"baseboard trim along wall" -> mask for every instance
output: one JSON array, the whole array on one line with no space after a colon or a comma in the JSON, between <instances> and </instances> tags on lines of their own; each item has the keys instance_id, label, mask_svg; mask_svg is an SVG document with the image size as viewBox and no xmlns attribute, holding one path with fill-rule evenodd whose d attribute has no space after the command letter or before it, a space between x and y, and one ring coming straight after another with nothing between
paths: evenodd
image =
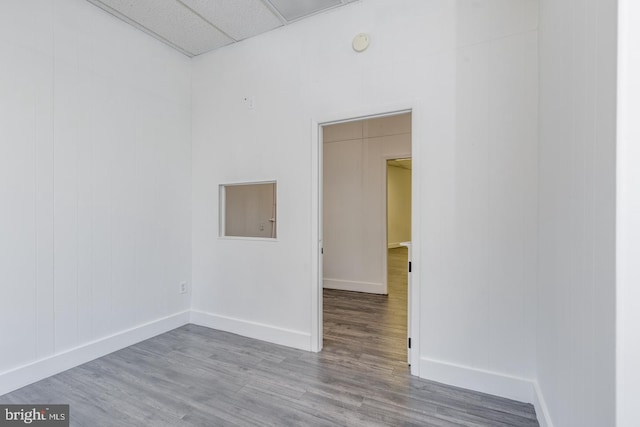
<instances>
[{"instance_id":1,"label":"baseboard trim along wall","mask_svg":"<svg viewBox=\"0 0 640 427\"><path fill-rule=\"evenodd\" d=\"M380 283L366 282L343 280L327 278L323 278L323 288L358 292L362 292L378 294L386 294L384 284Z\"/></svg>"},{"instance_id":2,"label":"baseboard trim along wall","mask_svg":"<svg viewBox=\"0 0 640 427\"><path fill-rule=\"evenodd\" d=\"M0 396L20 388L108 354L190 323L307 351L311 349L310 334L255 322L194 310L188 310L140 325L39 360L0 374ZM553 427L546 403L538 383L534 381L493 372L434 360L426 358L420 358L420 376L425 379L533 404L541 427Z\"/></svg>"},{"instance_id":3,"label":"baseboard trim along wall","mask_svg":"<svg viewBox=\"0 0 640 427\"><path fill-rule=\"evenodd\" d=\"M537 382L531 380L465 366L452 364L421 357L420 362L420 377L430 380L454 386L498 396L523 402L533 404L541 427L553 427L545 402Z\"/></svg>"},{"instance_id":4,"label":"baseboard trim along wall","mask_svg":"<svg viewBox=\"0 0 640 427\"><path fill-rule=\"evenodd\" d=\"M8 371L0 373L0 396L12 391L62 372L71 368L88 362L116 351L187 324L189 320L189 310L162 318L83 344L79 346L30 363Z\"/></svg>"},{"instance_id":5,"label":"baseboard trim along wall","mask_svg":"<svg viewBox=\"0 0 640 427\"><path fill-rule=\"evenodd\" d=\"M540 427L554 427L551 418L548 408L541 389L537 381L534 381L534 400L533 404L536 411L537 416Z\"/></svg>"},{"instance_id":6,"label":"baseboard trim along wall","mask_svg":"<svg viewBox=\"0 0 640 427\"><path fill-rule=\"evenodd\" d=\"M190 316L190 323L197 325L211 328L281 345L308 351L311 351L311 337L309 333L287 329L265 324L196 310L192 310Z\"/></svg>"}]
</instances>

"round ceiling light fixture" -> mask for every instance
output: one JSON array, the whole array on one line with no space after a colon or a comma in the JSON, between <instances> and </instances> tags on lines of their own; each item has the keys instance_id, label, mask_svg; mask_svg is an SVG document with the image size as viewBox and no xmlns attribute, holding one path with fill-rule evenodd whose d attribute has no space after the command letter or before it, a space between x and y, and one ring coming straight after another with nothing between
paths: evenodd
<instances>
[{"instance_id":1,"label":"round ceiling light fixture","mask_svg":"<svg viewBox=\"0 0 640 427\"><path fill-rule=\"evenodd\" d=\"M364 51L369 47L370 43L370 38L368 34L364 33L358 33L354 38L352 42L352 46L355 52L362 52Z\"/></svg>"}]
</instances>

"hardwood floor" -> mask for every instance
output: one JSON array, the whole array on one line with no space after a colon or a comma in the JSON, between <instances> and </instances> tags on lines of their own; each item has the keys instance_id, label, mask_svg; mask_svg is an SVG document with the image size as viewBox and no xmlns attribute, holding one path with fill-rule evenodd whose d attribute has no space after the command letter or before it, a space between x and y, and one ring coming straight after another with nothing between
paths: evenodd
<instances>
[{"instance_id":1,"label":"hardwood floor","mask_svg":"<svg viewBox=\"0 0 640 427\"><path fill-rule=\"evenodd\" d=\"M531 405L473 392L419 379L409 375L404 344L406 333L406 291L398 278L398 283L391 285L389 297L334 291L325 291L325 349L317 354L292 349L194 325L185 326L103 357L0 397L0 403L70 403L71 426L266 426L538 426ZM405 267L406 255L400 250L390 255Z\"/></svg>"},{"instance_id":2,"label":"hardwood floor","mask_svg":"<svg viewBox=\"0 0 640 427\"><path fill-rule=\"evenodd\" d=\"M388 251L388 296L324 289L324 349L322 354L333 359L348 360L357 376L363 378L372 376L379 380L375 387L386 388L390 395L381 396L363 391L364 408L379 407L379 412L394 411L397 419L389 421L389 425L414 425L441 426L445 425L468 426L537 426L534 408L530 405L415 378L410 375L407 358L407 248L396 248Z\"/></svg>"},{"instance_id":3,"label":"hardwood floor","mask_svg":"<svg viewBox=\"0 0 640 427\"><path fill-rule=\"evenodd\" d=\"M388 296L326 289L324 293L324 351L344 353L358 360L378 359L384 361L385 365L405 371L407 366L407 248L389 249L388 260Z\"/></svg>"}]
</instances>

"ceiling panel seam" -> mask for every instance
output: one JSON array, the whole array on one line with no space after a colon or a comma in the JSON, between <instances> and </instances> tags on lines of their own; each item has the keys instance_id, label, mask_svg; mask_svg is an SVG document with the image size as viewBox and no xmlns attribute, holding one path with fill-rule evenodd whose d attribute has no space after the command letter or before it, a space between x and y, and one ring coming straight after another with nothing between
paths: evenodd
<instances>
[{"instance_id":1,"label":"ceiling panel seam","mask_svg":"<svg viewBox=\"0 0 640 427\"><path fill-rule=\"evenodd\" d=\"M223 6L219 11L214 0L165 0L156 4L156 0L87 0L93 5L180 52L188 57L194 57L216 49L263 33L345 5L359 2L361 0L318 0L296 4L297 0L288 0L294 3L288 3L281 0L246 0L242 2L228 1L220 1ZM167 14L167 10L162 10L161 5L168 7L175 16ZM242 8L253 4L254 8ZM242 10L247 11L246 20Z\"/></svg>"},{"instance_id":2,"label":"ceiling panel seam","mask_svg":"<svg viewBox=\"0 0 640 427\"><path fill-rule=\"evenodd\" d=\"M176 0L179 4L204 21L218 31L234 42L240 41L239 40L233 37L223 30L211 22L206 18L203 16L198 12L187 5L181 0Z\"/></svg>"},{"instance_id":3,"label":"ceiling panel seam","mask_svg":"<svg viewBox=\"0 0 640 427\"><path fill-rule=\"evenodd\" d=\"M131 25L137 29L159 40L189 57L194 57L196 55L177 45L154 31L116 10L98 0L87 0L92 4L115 17Z\"/></svg>"},{"instance_id":4,"label":"ceiling panel seam","mask_svg":"<svg viewBox=\"0 0 640 427\"><path fill-rule=\"evenodd\" d=\"M271 2L271 0L260 0L270 8L272 8L273 13L281 19L285 25L294 23L310 17L316 15L322 14L329 11L333 10L346 5L354 3L359 0L350 1L346 0L338 0L339 3L329 7L321 8L312 12L303 14L290 20L284 17L279 11Z\"/></svg>"},{"instance_id":5,"label":"ceiling panel seam","mask_svg":"<svg viewBox=\"0 0 640 427\"><path fill-rule=\"evenodd\" d=\"M261 0L264 5L284 24L282 25L287 25L289 22L278 10L269 0Z\"/></svg>"}]
</instances>

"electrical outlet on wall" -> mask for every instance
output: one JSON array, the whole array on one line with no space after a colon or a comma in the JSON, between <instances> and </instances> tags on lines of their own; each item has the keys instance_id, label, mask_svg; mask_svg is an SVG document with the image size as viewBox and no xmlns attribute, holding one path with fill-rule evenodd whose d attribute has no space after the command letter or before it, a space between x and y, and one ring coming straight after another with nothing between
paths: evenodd
<instances>
[{"instance_id":1,"label":"electrical outlet on wall","mask_svg":"<svg viewBox=\"0 0 640 427\"><path fill-rule=\"evenodd\" d=\"M187 283L188 282L184 281L179 284L179 292L180 294L184 294L187 293L188 289L187 287Z\"/></svg>"}]
</instances>

